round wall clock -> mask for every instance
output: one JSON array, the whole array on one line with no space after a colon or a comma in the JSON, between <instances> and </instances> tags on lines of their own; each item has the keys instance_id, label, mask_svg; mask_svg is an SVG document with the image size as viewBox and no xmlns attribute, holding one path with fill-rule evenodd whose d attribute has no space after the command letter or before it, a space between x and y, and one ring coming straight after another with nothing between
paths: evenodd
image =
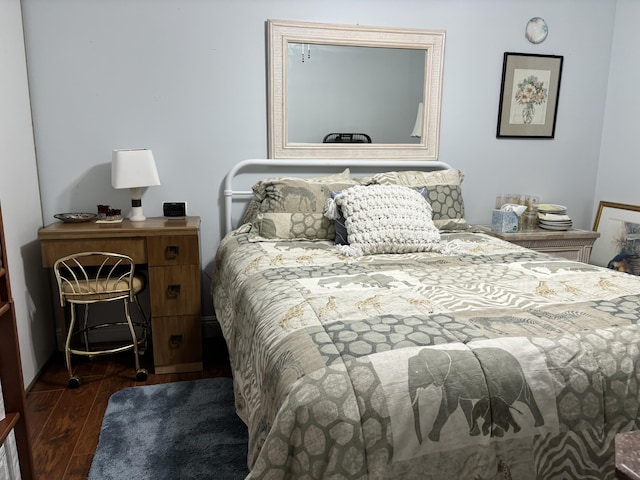
<instances>
[{"instance_id":1,"label":"round wall clock","mask_svg":"<svg viewBox=\"0 0 640 480\"><path fill-rule=\"evenodd\" d=\"M540 43L546 39L548 32L548 27L544 19L540 17L532 17L528 22L525 31L525 38L532 43L536 44Z\"/></svg>"}]
</instances>

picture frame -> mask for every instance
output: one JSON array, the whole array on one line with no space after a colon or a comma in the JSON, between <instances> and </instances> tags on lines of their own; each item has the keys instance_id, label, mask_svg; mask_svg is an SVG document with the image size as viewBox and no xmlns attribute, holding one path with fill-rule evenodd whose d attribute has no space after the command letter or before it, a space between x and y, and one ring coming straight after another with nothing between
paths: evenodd
<instances>
[{"instance_id":1,"label":"picture frame","mask_svg":"<svg viewBox=\"0 0 640 480\"><path fill-rule=\"evenodd\" d=\"M604 201L600 201L594 223L593 230L601 234L595 242L592 249L590 263L601 266L638 275L640 275L640 206Z\"/></svg>"},{"instance_id":2,"label":"picture frame","mask_svg":"<svg viewBox=\"0 0 640 480\"><path fill-rule=\"evenodd\" d=\"M554 138L563 63L563 56L505 52L503 62L502 80L498 113L497 132L497 138Z\"/></svg>"}]
</instances>

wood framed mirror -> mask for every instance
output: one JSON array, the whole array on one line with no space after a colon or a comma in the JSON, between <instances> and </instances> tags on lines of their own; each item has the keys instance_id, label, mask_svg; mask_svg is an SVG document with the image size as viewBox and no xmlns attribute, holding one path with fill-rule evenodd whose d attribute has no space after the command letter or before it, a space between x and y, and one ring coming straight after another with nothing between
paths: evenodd
<instances>
[{"instance_id":1,"label":"wood framed mirror","mask_svg":"<svg viewBox=\"0 0 640 480\"><path fill-rule=\"evenodd\" d=\"M445 31L328 24L274 20L268 20L268 128L269 158L368 159L438 160L438 149L445 36Z\"/></svg>"}]
</instances>

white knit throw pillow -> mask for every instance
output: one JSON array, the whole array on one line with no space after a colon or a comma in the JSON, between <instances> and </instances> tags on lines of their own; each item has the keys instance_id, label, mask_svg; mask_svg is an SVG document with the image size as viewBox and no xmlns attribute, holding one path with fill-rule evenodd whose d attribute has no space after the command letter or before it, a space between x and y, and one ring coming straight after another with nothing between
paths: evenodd
<instances>
[{"instance_id":1,"label":"white knit throw pillow","mask_svg":"<svg viewBox=\"0 0 640 480\"><path fill-rule=\"evenodd\" d=\"M344 190L328 201L325 215L330 218L337 219L337 205L341 208L345 221L349 245L336 245L345 255L355 256L386 253L404 253L442 250L439 231L433 223L431 206L420 193L409 187L397 185L371 185L369 186L354 186Z\"/></svg>"}]
</instances>

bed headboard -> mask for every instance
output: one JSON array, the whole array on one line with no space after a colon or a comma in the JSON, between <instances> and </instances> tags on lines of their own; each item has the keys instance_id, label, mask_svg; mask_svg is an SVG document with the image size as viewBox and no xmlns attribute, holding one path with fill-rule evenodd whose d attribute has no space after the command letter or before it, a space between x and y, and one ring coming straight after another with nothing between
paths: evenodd
<instances>
[{"instance_id":1,"label":"bed headboard","mask_svg":"<svg viewBox=\"0 0 640 480\"><path fill-rule=\"evenodd\" d=\"M278 160L274 159L247 159L236 164L227 174L224 185L224 206L225 228L223 235L232 230L232 202L234 196L248 197L254 193L250 190L237 190L232 187L235 177L243 170L249 170L253 167L263 167L268 166L290 168L295 171L306 169L327 171L332 169L357 168L370 168L376 172L392 171L398 169L414 168L425 171L445 170L453 167L446 163L438 161L430 161L366 160L351 160L337 159L333 160L297 159Z\"/></svg>"}]
</instances>

